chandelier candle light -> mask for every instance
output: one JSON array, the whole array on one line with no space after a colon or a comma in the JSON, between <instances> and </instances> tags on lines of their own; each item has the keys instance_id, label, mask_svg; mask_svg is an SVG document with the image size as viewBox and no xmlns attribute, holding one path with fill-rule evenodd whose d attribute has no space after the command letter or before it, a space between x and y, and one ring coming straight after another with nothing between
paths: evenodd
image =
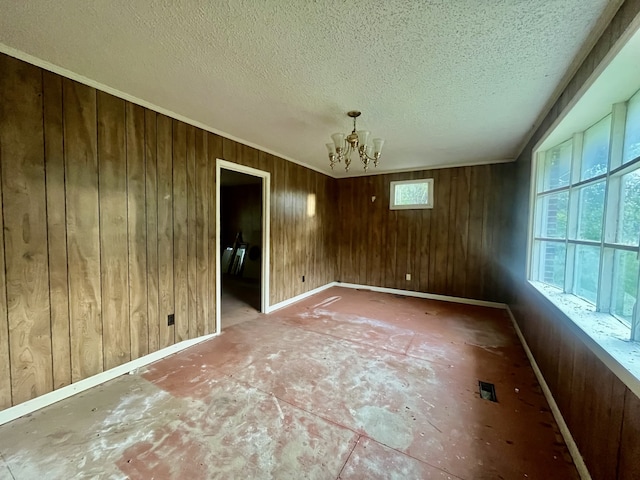
<instances>
[{"instance_id":1,"label":"chandelier candle light","mask_svg":"<svg viewBox=\"0 0 640 480\"><path fill-rule=\"evenodd\" d=\"M336 133L331 136L333 143L327 143L326 146L328 150L331 170L333 170L335 164L344 160L345 165L345 169L348 173L351 162L351 155L355 150L358 154L366 172L372 160L374 167L377 167L384 140L380 138L373 139L373 146L367 143L370 132L365 130L356 130L356 119L361 115L361 111L350 111L346 114L353 119L353 131L345 137L345 135L340 133Z\"/></svg>"}]
</instances>

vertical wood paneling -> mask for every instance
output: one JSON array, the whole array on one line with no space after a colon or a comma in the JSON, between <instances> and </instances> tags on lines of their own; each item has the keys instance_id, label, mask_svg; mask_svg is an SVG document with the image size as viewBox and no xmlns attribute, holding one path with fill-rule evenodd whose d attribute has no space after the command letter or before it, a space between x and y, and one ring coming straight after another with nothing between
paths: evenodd
<instances>
[{"instance_id":1,"label":"vertical wood paneling","mask_svg":"<svg viewBox=\"0 0 640 480\"><path fill-rule=\"evenodd\" d=\"M287 189L286 166L284 161L280 159L276 159L277 169L275 177L277 178L277 185L275 188L275 220L272 230L272 234L274 250L272 257L277 263L272 285L272 303L277 303L282 298L286 298L287 293L286 288L287 284L286 281L288 273L286 269L286 250L288 245L286 236L287 214L289 207L287 204Z\"/></svg>"},{"instance_id":2,"label":"vertical wood paneling","mask_svg":"<svg viewBox=\"0 0 640 480\"><path fill-rule=\"evenodd\" d=\"M188 315L189 302L188 285L188 232L187 189L187 145L186 124L174 119L173 127L173 248L175 315L175 341L179 342L188 339L189 320Z\"/></svg>"},{"instance_id":3,"label":"vertical wood paneling","mask_svg":"<svg viewBox=\"0 0 640 480\"><path fill-rule=\"evenodd\" d=\"M148 340L149 352L154 352L160 349L160 309L159 286L158 249L158 190L156 144L156 113L145 109L145 141L146 185L145 189L146 197L146 229L147 251L147 296Z\"/></svg>"},{"instance_id":4,"label":"vertical wood paneling","mask_svg":"<svg viewBox=\"0 0 640 480\"><path fill-rule=\"evenodd\" d=\"M98 188L97 138L96 115L96 90L64 78L63 85L64 141L65 151L67 234L68 273L69 282L72 382L78 381L103 371L102 326L100 268L99 205Z\"/></svg>"},{"instance_id":5,"label":"vertical wood paneling","mask_svg":"<svg viewBox=\"0 0 640 480\"><path fill-rule=\"evenodd\" d=\"M210 292L207 298L209 307L205 329L205 334L214 333L217 327L216 322L216 306L215 288L217 275L216 266L216 211L217 207L216 202L216 159L222 157L222 140L220 136L209 133L207 136L207 169L208 183L210 187L208 195L208 279Z\"/></svg>"},{"instance_id":6,"label":"vertical wood paneling","mask_svg":"<svg viewBox=\"0 0 640 480\"><path fill-rule=\"evenodd\" d=\"M485 219L480 237L480 251L483 253L479 270L482 283L481 282L483 295L491 287L492 281L491 275L492 255L491 240L492 226L494 219L494 213L491 208L492 198L492 189L486 188L483 198L483 218ZM481 167L484 171L483 180L488 185L492 185L494 180L494 176L490 165Z\"/></svg>"},{"instance_id":7,"label":"vertical wood paneling","mask_svg":"<svg viewBox=\"0 0 640 480\"><path fill-rule=\"evenodd\" d=\"M0 409L4 409L12 406L10 361L8 320L6 302L5 254L4 247L4 227L3 216L0 214ZM0 182L0 207L2 198L2 182ZM2 163L0 160L0 177L2 174ZM0 104L0 113L2 113L2 107Z\"/></svg>"},{"instance_id":8,"label":"vertical wood paneling","mask_svg":"<svg viewBox=\"0 0 640 480\"><path fill-rule=\"evenodd\" d=\"M128 272L129 282L129 316L131 351L131 359L135 359L149 353L148 299L147 253L146 188L145 143L145 113L143 108L127 102L126 107L126 139L127 189L126 193L127 201L128 244L129 256Z\"/></svg>"},{"instance_id":9,"label":"vertical wood paneling","mask_svg":"<svg viewBox=\"0 0 640 480\"><path fill-rule=\"evenodd\" d=\"M446 224L448 228L447 235L446 264L446 280L444 286L444 291L454 293L454 269L455 247L456 226L457 206L457 194L460 168L454 168L447 171L451 174L450 179L448 204L449 212Z\"/></svg>"},{"instance_id":10,"label":"vertical wood paneling","mask_svg":"<svg viewBox=\"0 0 640 480\"><path fill-rule=\"evenodd\" d=\"M174 277L174 251L173 218L172 135L172 120L164 115L157 115L157 177L158 211L158 266L159 278L158 282L159 288L159 326L160 348L173 344L175 340L175 325L168 327L167 316L174 313L175 308Z\"/></svg>"},{"instance_id":11,"label":"vertical wood paneling","mask_svg":"<svg viewBox=\"0 0 640 480\"><path fill-rule=\"evenodd\" d=\"M197 277L197 268L196 249L197 239L196 216L196 152L195 127L191 126L187 126L187 145L186 162L187 186L187 265L188 329L186 333L188 339L196 336L197 332L197 313L196 309Z\"/></svg>"},{"instance_id":12,"label":"vertical wood paneling","mask_svg":"<svg viewBox=\"0 0 640 480\"><path fill-rule=\"evenodd\" d=\"M451 273L452 277L451 291L457 296L466 297L468 255L470 198L471 193L470 188L470 167L459 168L457 180L457 191L455 218L455 222L453 234L454 238L454 250L452 262L453 268Z\"/></svg>"},{"instance_id":13,"label":"vertical wood paneling","mask_svg":"<svg viewBox=\"0 0 640 480\"><path fill-rule=\"evenodd\" d=\"M65 204L65 179L62 110L62 77L43 70L44 127L48 240L49 282L49 293L51 308L51 328L53 379L53 388L56 389L71 383L71 357L67 259L66 217Z\"/></svg>"},{"instance_id":14,"label":"vertical wood paneling","mask_svg":"<svg viewBox=\"0 0 640 480\"><path fill-rule=\"evenodd\" d=\"M633 393L627 389L625 393L624 411L623 414L624 421L621 433L619 462L618 469L620 480L632 480L640 478L640 463L638 460L640 457L640 426L640 399Z\"/></svg>"},{"instance_id":15,"label":"vertical wood paneling","mask_svg":"<svg viewBox=\"0 0 640 480\"><path fill-rule=\"evenodd\" d=\"M100 221L101 292L103 327L103 352L105 369L112 368L131 360L130 324L129 319L128 237L127 214L127 167L125 133L125 101L99 91L97 96Z\"/></svg>"},{"instance_id":16,"label":"vertical wood paneling","mask_svg":"<svg viewBox=\"0 0 640 480\"><path fill-rule=\"evenodd\" d=\"M9 347L9 330L7 304L7 291L5 261L4 234L4 215L0 215L0 409L4 409L12 406L11 369L11 365ZM1 142L0 144L0 208L3 204L3 192L1 179L4 175L2 158L4 155L4 150ZM9 118L5 109L4 102L0 102L0 128L4 129L4 122ZM5 98L4 85L5 79L0 78L0 88L2 88L2 92L0 92L0 99ZM0 66L6 69L7 61L4 57L0 57ZM0 133L0 143L4 133Z\"/></svg>"},{"instance_id":17,"label":"vertical wood paneling","mask_svg":"<svg viewBox=\"0 0 640 480\"><path fill-rule=\"evenodd\" d=\"M483 224L484 220L483 211L485 185L482 167L476 167L471 169L470 180L469 222L468 231L468 271L470 275L477 276L482 262L483 253L480 247L480 241L483 229ZM480 298L482 294L482 285L478 282L467 282L466 289L466 293L469 298Z\"/></svg>"},{"instance_id":18,"label":"vertical wood paneling","mask_svg":"<svg viewBox=\"0 0 640 480\"><path fill-rule=\"evenodd\" d=\"M335 226L331 218L337 216L337 184L334 180L274 156L206 132L0 54L3 67L0 71L1 121L0 196L3 200L0 230L0 382L0 409L78 380L176 342L215 331L215 239L216 235L215 160L224 156L240 164L265 169L272 174L270 298L274 304L332 281L336 278ZM368 276L369 262L356 260L359 279ZM365 230L352 240L361 250L369 238ZM315 195L316 215L309 214L308 201ZM369 208L365 194L354 212ZM176 327L167 325L167 315L175 313Z\"/></svg>"},{"instance_id":19,"label":"vertical wood paneling","mask_svg":"<svg viewBox=\"0 0 640 480\"><path fill-rule=\"evenodd\" d=\"M5 249L11 254L5 254L6 282L6 295L8 315L10 356L13 403L19 403L50 391L53 385L49 296L49 288L43 130L42 73L40 69L4 56L0 62L0 71L5 72L0 79L0 133L4 228Z\"/></svg>"},{"instance_id":20,"label":"vertical wood paneling","mask_svg":"<svg viewBox=\"0 0 640 480\"><path fill-rule=\"evenodd\" d=\"M191 332L192 336L201 336L205 334L206 320L206 315L208 307L207 303L210 296L214 295L214 291L209 289L207 273L208 265L208 222L209 218L208 203L208 193L209 189L207 163L208 165L207 150L207 133L198 129L196 133L196 206L195 216L196 228L196 249L195 253L196 263L196 314L195 331Z\"/></svg>"},{"instance_id":21,"label":"vertical wood paneling","mask_svg":"<svg viewBox=\"0 0 640 480\"><path fill-rule=\"evenodd\" d=\"M501 300L501 292L494 287L493 276L498 275L498 270L491 270L481 282L479 269L480 259L487 262L502 254L497 240L500 236L498 230L503 229L504 209L488 201L483 205L484 189L500 192L509 174L500 172L489 177L484 167L465 167L342 179L336 180L339 212L337 238L338 280L369 285L489 300ZM395 181L434 178L434 209L408 210L389 210L390 182ZM491 209L496 211L489 222L484 222L484 216ZM481 189L479 193L472 188L471 181L476 181ZM492 287L484 287L482 282L489 282ZM407 273L411 274L411 281L404 278ZM370 201L375 194L376 201Z\"/></svg>"},{"instance_id":22,"label":"vertical wood paneling","mask_svg":"<svg viewBox=\"0 0 640 480\"><path fill-rule=\"evenodd\" d=\"M435 293L446 294L447 290L447 286L448 262L450 258L449 253L450 240L449 235L450 215L452 211L450 203L451 197L451 184L452 170L447 169L439 170L439 179L437 188L435 190L434 209L438 218L435 242L435 267L433 280Z\"/></svg>"}]
</instances>

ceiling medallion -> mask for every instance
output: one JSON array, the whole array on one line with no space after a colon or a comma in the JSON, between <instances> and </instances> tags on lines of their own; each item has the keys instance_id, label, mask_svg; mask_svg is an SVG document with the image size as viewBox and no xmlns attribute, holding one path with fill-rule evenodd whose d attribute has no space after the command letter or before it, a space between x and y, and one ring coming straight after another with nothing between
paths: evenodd
<instances>
[{"instance_id":1,"label":"ceiling medallion","mask_svg":"<svg viewBox=\"0 0 640 480\"><path fill-rule=\"evenodd\" d=\"M350 111L346 114L353 119L353 129L350 135L346 135L339 133L334 133L331 137L334 143L326 143L329 155L330 167L333 170L335 164L344 161L346 171L348 172L351 164L351 156L354 151L357 152L366 172L371 161L375 167L377 167L384 140L380 138L373 139L373 145L367 144L368 139L370 132L365 130L356 130L356 119L361 115L361 111Z\"/></svg>"}]
</instances>

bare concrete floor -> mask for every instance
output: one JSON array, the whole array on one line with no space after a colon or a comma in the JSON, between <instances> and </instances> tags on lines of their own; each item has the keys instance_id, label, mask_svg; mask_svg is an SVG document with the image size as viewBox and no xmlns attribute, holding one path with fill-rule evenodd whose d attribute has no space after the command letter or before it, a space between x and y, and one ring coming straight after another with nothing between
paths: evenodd
<instances>
[{"instance_id":1,"label":"bare concrete floor","mask_svg":"<svg viewBox=\"0 0 640 480\"><path fill-rule=\"evenodd\" d=\"M0 427L0 479L102 478L169 479L249 478L262 479L578 479L578 475L506 313L500 310L466 306L334 287L284 310L227 328L222 335L153 364L139 374L127 375ZM495 383L498 403L480 399L477 380Z\"/></svg>"}]
</instances>

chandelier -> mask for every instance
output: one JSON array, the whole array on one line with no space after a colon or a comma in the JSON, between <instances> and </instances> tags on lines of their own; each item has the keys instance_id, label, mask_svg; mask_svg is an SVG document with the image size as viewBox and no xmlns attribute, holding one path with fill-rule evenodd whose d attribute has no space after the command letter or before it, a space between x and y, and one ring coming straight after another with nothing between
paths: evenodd
<instances>
[{"instance_id":1,"label":"chandelier","mask_svg":"<svg viewBox=\"0 0 640 480\"><path fill-rule=\"evenodd\" d=\"M373 139L373 146L367 143L370 132L365 130L356 130L356 119L361 115L361 111L350 111L346 114L353 119L353 129L350 135L346 135L338 133L331 135L333 143L327 143L326 146L328 150L330 165L332 171L335 164L344 161L346 171L348 172L351 164L351 157L354 150L358 154L366 172L371 162L377 168L384 140L380 138Z\"/></svg>"}]
</instances>

